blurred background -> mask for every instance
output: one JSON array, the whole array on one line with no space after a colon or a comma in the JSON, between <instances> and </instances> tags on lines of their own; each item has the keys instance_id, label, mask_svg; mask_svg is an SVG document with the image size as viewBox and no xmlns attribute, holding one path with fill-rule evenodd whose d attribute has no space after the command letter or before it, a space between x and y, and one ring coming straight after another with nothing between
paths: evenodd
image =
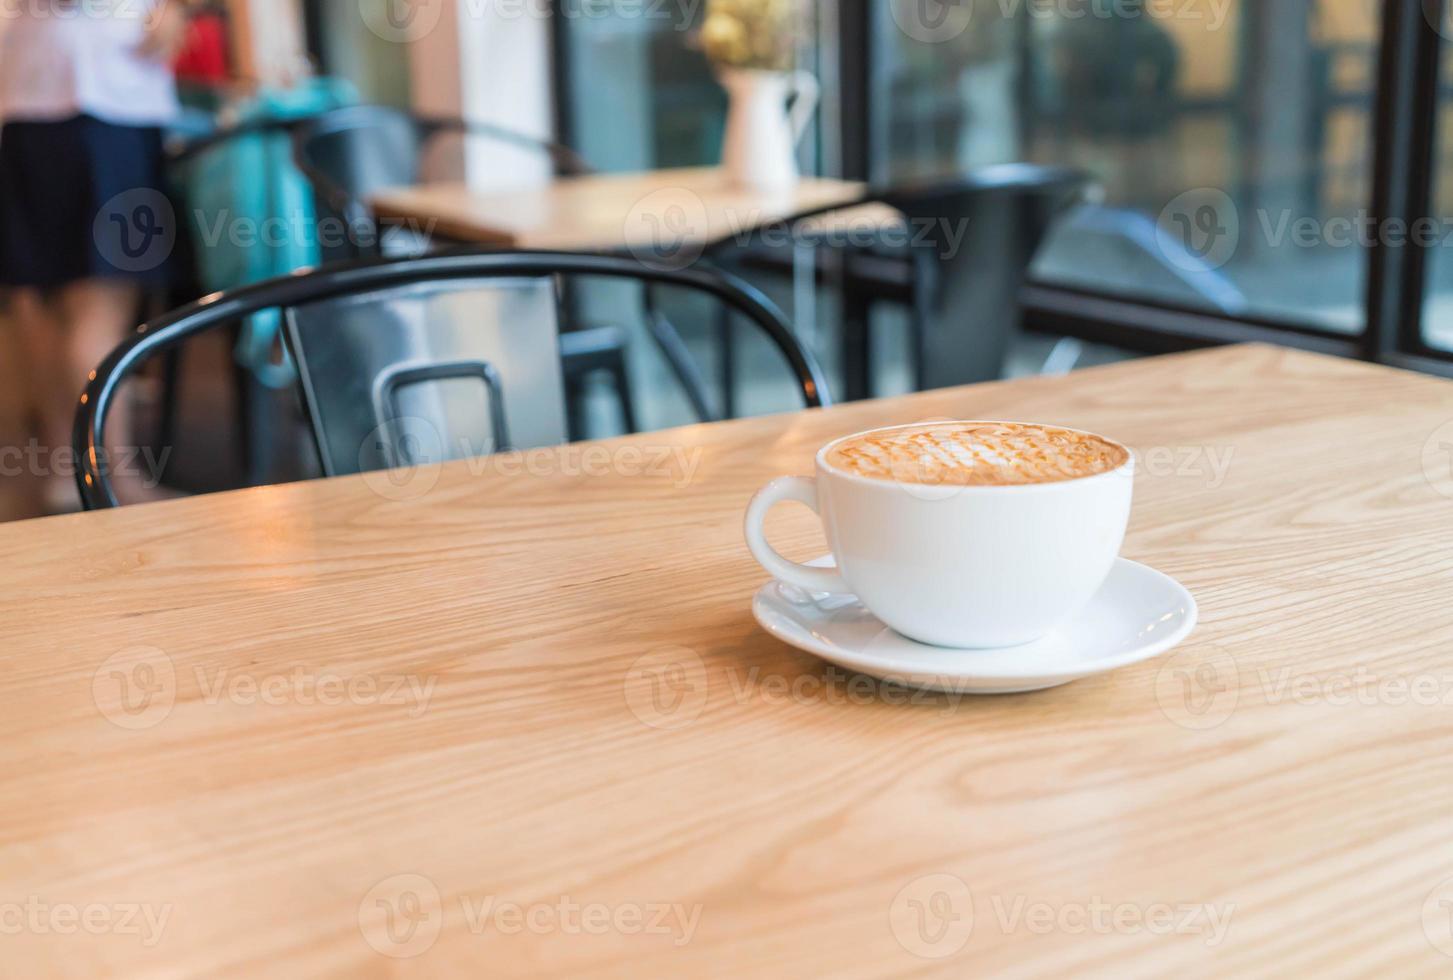
<instances>
[{"instance_id":1,"label":"blurred background","mask_svg":"<svg viewBox=\"0 0 1453 980\"><path fill-rule=\"evenodd\" d=\"M1253 339L1453 375L1453 270L1445 205L1453 180L1448 148L1448 12L1439 0L1395 4L1361 0L822 0L802 8L790 39L797 66L817 79L822 98L797 151L802 173L892 189L979 173L1005 163L1053 165L1082 173L1084 185L1013 279L1018 299L999 376L1062 371L1142 355ZM722 158L729 96L700 41L707 0L232 0L193 8L188 42L175 63L185 113L172 136L173 179L197 294L257 277L217 268L234 259L196 233L218 214L235 215L251 181L313 193L286 143L250 142L251 158L195 152L196 142L253 119L295 118L356 102L495 124L568 147L604 174L716 165ZM176 455L167 481L188 492L312 474L298 411L275 334L199 340L181 372L164 366L137 381L137 409ZM867 308L871 374L854 368L843 325L859 312L839 281L764 261L743 271L789 311L798 335L820 356L838 397L886 396L923 385L912 356L913 303L884 301ZM454 137L431 148L417 181L460 181L478 193L551 181L550 159L494 141ZM640 429L697 421L656 347L638 343L628 355ZM755 382L772 372L765 351L744 345L730 415L792 408L791 394ZM580 437L622 432L615 391L591 384ZM715 377L721 353L702 317L678 316L684 342ZM269 250L268 273L343 258L313 244ZM631 320L631 296L603 285L578 294L596 316ZM11 443L27 439L23 412L13 404L3 414ZM36 512L22 493L0 503L6 517ZM294 210L314 217L325 209L315 198ZM267 429L267 460L258 460L258 428ZM194 297L173 295L152 301L156 310Z\"/></svg>"}]
</instances>

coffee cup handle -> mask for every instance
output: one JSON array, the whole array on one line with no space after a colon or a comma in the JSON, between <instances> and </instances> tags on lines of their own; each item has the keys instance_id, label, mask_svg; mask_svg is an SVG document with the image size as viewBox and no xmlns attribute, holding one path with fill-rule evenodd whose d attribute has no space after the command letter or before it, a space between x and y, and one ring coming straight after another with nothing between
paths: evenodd
<instances>
[{"instance_id":1,"label":"coffee cup handle","mask_svg":"<svg viewBox=\"0 0 1453 980\"><path fill-rule=\"evenodd\" d=\"M792 501L803 503L820 515L816 480L808 477L789 476L773 480L756 494L747 508L745 519L745 536L749 549L758 562L777 579L813 592L850 593L851 589L835 568L818 568L790 561L779 554L766 539L764 523L768 513L777 503Z\"/></svg>"}]
</instances>

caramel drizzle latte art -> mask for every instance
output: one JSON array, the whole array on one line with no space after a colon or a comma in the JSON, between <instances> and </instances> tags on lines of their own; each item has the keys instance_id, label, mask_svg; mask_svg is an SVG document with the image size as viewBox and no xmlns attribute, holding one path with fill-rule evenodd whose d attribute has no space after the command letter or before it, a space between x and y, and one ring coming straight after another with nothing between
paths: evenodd
<instances>
[{"instance_id":1,"label":"caramel drizzle latte art","mask_svg":"<svg viewBox=\"0 0 1453 980\"><path fill-rule=\"evenodd\" d=\"M1023 485L1060 482L1112 472L1127 463L1130 454L1123 447L1093 435L1052 426L1017 423L963 422L928 424L867 433L831 447L826 462L837 470L862 477L925 485L990 486Z\"/></svg>"}]
</instances>

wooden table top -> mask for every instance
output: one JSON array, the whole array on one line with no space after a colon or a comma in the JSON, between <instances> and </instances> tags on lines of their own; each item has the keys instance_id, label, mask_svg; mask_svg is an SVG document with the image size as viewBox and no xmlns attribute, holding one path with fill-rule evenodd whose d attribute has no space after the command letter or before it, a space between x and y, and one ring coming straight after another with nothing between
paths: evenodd
<instances>
[{"instance_id":1,"label":"wooden table top","mask_svg":"<svg viewBox=\"0 0 1453 980\"><path fill-rule=\"evenodd\" d=\"M955 976L1330 974L1447 975L1453 947L1453 509L1453 383L1268 347L1243 347L638 437L411 473L408 479L346 478L0 526L0 567L7 612L0 678L0 974L47 975L623 976L881 976L934 968ZM764 578L740 539L747 496L773 474L809 471L814 448L850 430L945 416L1031 419L1090 428L1124 440L1141 454L1126 554L1175 575L1199 597L1202 623L1181 649L1160 659L1046 692L981 699L911 695L835 672L766 636L752 621L748 599ZM778 509L772 537L793 558L821 553L822 536L805 510Z\"/></svg>"},{"instance_id":2,"label":"wooden table top","mask_svg":"<svg viewBox=\"0 0 1453 980\"><path fill-rule=\"evenodd\" d=\"M611 250L622 248L664 250L701 245L799 212L860 199L866 185L827 178L805 178L789 192L766 194L734 187L719 168L679 168L638 173L604 174L558 179L538 187L488 191L473 190L460 183L442 183L387 190L372 197L370 203L379 216L414 223L423 231L462 241L524 249ZM870 204L834 215L835 227L867 231L902 224L895 211Z\"/></svg>"}]
</instances>

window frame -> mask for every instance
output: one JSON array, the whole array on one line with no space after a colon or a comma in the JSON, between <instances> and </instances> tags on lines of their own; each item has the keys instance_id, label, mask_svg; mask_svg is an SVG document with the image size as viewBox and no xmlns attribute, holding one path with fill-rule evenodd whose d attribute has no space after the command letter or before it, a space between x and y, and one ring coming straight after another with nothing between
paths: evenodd
<instances>
[{"instance_id":1,"label":"window frame","mask_svg":"<svg viewBox=\"0 0 1453 980\"><path fill-rule=\"evenodd\" d=\"M1281 318L1232 315L1031 278L1024 290L1023 328L1031 331L1070 336L1149 353L1165 353L1240 342L1266 342L1388 364L1453 377L1453 351L1429 347L1423 333L1427 248L1410 240L1393 246L1378 238L1365 251L1364 329L1359 333L1340 333ZM1433 216L1442 39L1438 29L1452 0L1383 0L1370 131L1372 168L1367 212L1376 226L1394 220L1409 228L1415 220ZM838 0L838 69L841 130L837 158L843 179L868 180L872 166L874 37L872 4L885 0ZM561 139L568 143L571 135L566 30L558 18L552 18L556 119Z\"/></svg>"}]
</instances>

